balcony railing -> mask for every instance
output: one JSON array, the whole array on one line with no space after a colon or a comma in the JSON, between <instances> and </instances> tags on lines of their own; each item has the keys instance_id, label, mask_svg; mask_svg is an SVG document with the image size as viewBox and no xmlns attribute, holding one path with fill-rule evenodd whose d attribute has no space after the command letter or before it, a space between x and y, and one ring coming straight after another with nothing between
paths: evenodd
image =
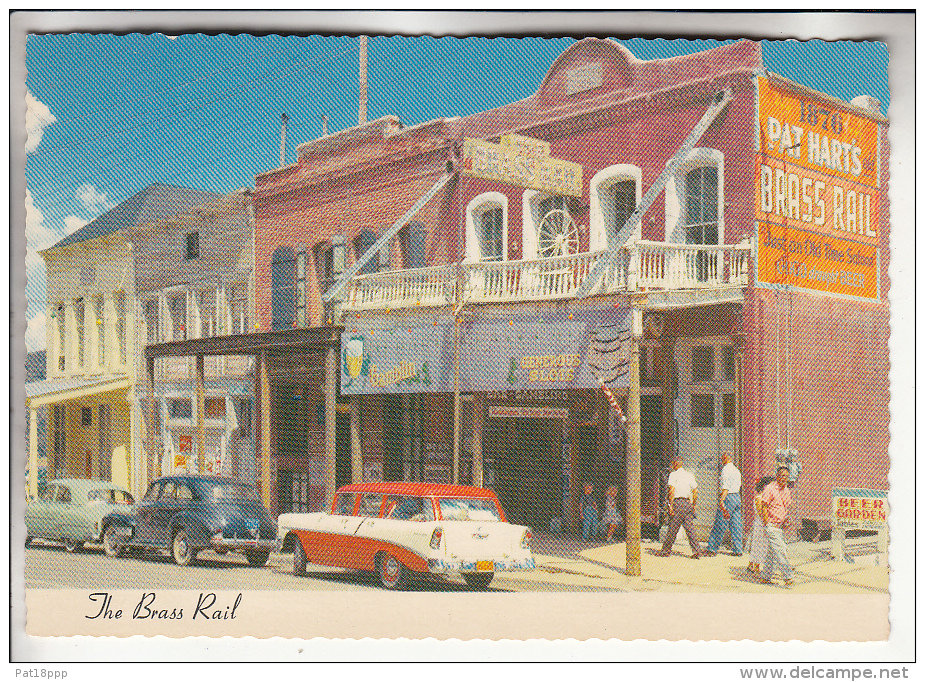
<instances>
[{"instance_id":1,"label":"balcony railing","mask_svg":"<svg viewBox=\"0 0 925 682\"><path fill-rule=\"evenodd\" d=\"M578 289L607 252L600 251L551 258L514 261L467 263L459 266L461 301L456 301L457 265L450 265L375 273L354 277L343 305L344 310L361 310L455 305L565 299L574 297ZM705 245L636 241L621 248L603 267L588 295L605 295L630 290L698 290L714 288L747 286L751 245Z\"/></svg>"},{"instance_id":2,"label":"balcony railing","mask_svg":"<svg viewBox=\"0 0 925 682\"><path fill-rule=\"evenodd\" d=\"M746 286L748 282L748 267L751 245L716 245L674 244L646 241L637 241L634 246L628 247L631 273L635 264L637 288L673 290L683 290L713 288L729 286Z\"/></svg>"},{"instance_id":3,"label":"balcony railing","mask_svg":"<svg viewBox=\"0 0 925 682\"><path fill-rule=\"evenodd\" d=\"M352 280L343 308L357 310L396 308L405 308L417 306L442 306L455 303L455 289L456 285L455 264L414 269L389 271L355 276Z\"/></svg>"}]
</instances>

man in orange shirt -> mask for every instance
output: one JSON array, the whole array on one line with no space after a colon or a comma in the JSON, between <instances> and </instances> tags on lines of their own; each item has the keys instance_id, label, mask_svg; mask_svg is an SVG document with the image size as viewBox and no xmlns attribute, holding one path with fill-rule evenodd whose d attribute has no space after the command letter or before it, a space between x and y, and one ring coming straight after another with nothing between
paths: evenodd
<instances>
[{"instance_id":1,"label":"man in orange shirt","mask_svg":"<svg viewBox=\"0 0 925 682\"><path fill-rule=\"evenodd\" d=\"M768 558L763 568L760 581L770 585L776 565L779 567L785 586L793 585L793 571L788 558L786 545L783 533L783 529L787 521L787 512L792 500L790 490L788 486L789 470L786 466L779 466L776 473L776 481L767 485L762 493L760 509L760 513L766 527L768 542Z\"/></svg>"}]
</instances>

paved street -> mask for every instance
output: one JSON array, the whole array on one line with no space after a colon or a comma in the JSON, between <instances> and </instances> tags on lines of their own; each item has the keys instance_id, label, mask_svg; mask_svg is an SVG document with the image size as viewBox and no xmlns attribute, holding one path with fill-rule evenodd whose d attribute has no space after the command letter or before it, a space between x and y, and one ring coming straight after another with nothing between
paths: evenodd
<instances>
[{"instance_id":1,"label":"paved street","mask_svg":"<svg viewBox=\"0 0 925 682\"><path fill-rule=\"evenodd\" d=\"M273 554L265 568L251 568L242 556L232 553L222 556L210 551L201 552L197 565L185 567L176 566L166 554L149 553L128 555L117 559L104 556L101 547L90 545L77 554L69 554L59 545L37 541L25 550L25 580L27 589L180 589L357 591L382 589L374 575L351 571L309 566L307 577L292 576L292 554ZM612 576L588 575L557 568L521 573L498 573L488 591L536 592L588 590L603 591L625 591ZM416 588L420 590L455 591L468 591L462 580L426 583Z\"/></svg>"}]
</instances>

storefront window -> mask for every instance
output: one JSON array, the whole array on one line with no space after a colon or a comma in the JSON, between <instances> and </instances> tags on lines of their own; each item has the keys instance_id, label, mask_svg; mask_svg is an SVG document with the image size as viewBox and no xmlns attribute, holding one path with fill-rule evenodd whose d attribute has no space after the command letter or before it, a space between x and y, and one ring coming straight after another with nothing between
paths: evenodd
<instances>
[{"instance_id":1,"label":"storefront window","mask_svg":"<svg viewBox=\"0 0 925 682\"><path fill-rule=\"evenodd\" d=\"M723 409L723 428L735 428L736 422L736 401L734 393L725 393L723 396L722 411Z\"/></svg>"},{"instance_id":2,"label":"storefront window","mask_svg":"<svg viewBox=\"0 0 925 682\"><path fill-rule=\"evenodd\" d=\"M694 346L691 351L691 373L693 382L703 382L712 380L714 376L714 348L711 346Z\"/></svg>"},{"instance_id":3,"label":"storefront window","mask_svg":"<svg viewBox=\"0 0 925 682\"><path fill-rule=\"evenodd\" d=\"M692 394L690 398L690 415L692 428L710 428L714 427L715 421L715 406L714 395L710 394Z\"/></svg>"}]
</instances>

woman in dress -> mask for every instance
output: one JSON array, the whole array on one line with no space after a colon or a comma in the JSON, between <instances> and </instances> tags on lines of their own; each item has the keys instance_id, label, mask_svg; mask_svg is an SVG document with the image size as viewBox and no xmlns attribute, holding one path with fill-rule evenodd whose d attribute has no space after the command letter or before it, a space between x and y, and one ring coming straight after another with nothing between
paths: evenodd
<instances>
[{"instance_id":1,"label":"woman in dress","mask_svg":"<svg viewBox=\"0 0 925 682\"><path fill-rule=\"evenodd\" d=\"M763 490L769 483L775 480L775 476L763 476L756 485L756 494L753 501L754 517L749 539L750 562L747 569L757 575L760 571L760 565L766 561L768 549L768 541L766 531L761 516L759 507Z\"/></svg>"},{"instance_id":2,"label":"woman in dress","mask_svg":"<svg viewBox=\"0 0 925 682\"><path fill-rule=\"evenodd\" d=\"M603 522L606 524L607 532L606 539L608 542L612 541L614 533L622 523L623 520L618 509L618 491L615 486L611 486L607 489L605 501L605 510Z\"/></svg>"}]
</instances>

